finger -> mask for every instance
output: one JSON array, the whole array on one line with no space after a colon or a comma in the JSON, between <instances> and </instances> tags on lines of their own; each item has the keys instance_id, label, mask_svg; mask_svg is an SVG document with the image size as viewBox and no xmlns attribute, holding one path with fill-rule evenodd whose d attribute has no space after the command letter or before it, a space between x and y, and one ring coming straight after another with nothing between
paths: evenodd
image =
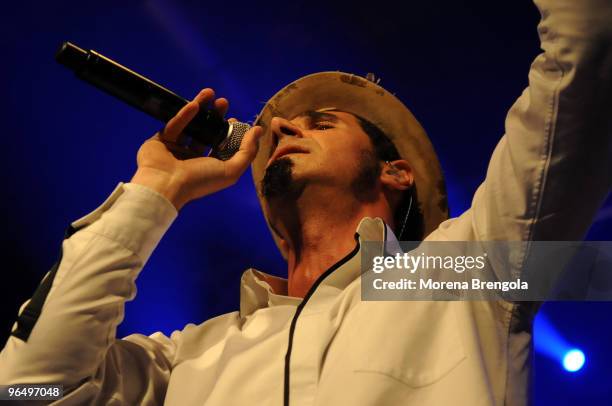
<instances>
[{"instance_id":1,"label":"finger","mask_svg":"<svg viewBox=\"0 0 612 406\"><path fill-rule=\"evenodd\" d=\"M196 115L199 109L198 103L194 100L186 105L171 119L168 122L160 132L160 135L162 139L176 143L181 133L187 125Z\"/></svg>"},{"instance_id":2,"label":"finger","mask_svg":"<svg viewBox=\"0 0 612 406\"><path fill-rule=\"evenodd\" d=\"M169 141L176 142L178 141L182 132L187 125L195 116L199 110L200 106L204 105L214 98L214 89L206 88L200 91L193 100L182 108L165 126L160 133L162 139Z\"/></svg>"},{"instance_id":3,"label":"finger","mask_svg":"<svg viewBox=\"0 0 612 406\"><path fill-rule=\"evenodd\" d=\"M198 93L194 99L194 101L198 103L200 107L206 106L209 103L213 100L214 100L215 94L214 90L210 88L205 88Z\"/></svg>"},{"instance_id":4,"label":"finger","mask_svg":"<svg viewBox=\"0 0 612 406\"><path fill-rule=\"evenodd\" d=\"M223 98L219 98L214 101L214 108L221 117L224 117L227 112L229 108L229 103L227 99Z\"/></svg>"},{"instance_id":5,"label":"finger","mask_svg":"<svg viewBox=\"0 0 612 406\"><path fill-rule=\"evenodd\" d=\"M228 122L233 123L238 121L236 118L232 117L233 118L229 118L228 121Z\"/></svg>"},{"instance_id":6,"label":"finger","mask_svg":"<svg viewBox=\"0 0 612 406\"><path fill-rule=\"evenodd\" d=\"M236 179L246 170L257 154L258 148L258 142L263 134L263 129L259 126L254 126L246 133L242 141L239 149L232 158L226 161L226 174L229 178Z\"/></svg>"}]
</instances>

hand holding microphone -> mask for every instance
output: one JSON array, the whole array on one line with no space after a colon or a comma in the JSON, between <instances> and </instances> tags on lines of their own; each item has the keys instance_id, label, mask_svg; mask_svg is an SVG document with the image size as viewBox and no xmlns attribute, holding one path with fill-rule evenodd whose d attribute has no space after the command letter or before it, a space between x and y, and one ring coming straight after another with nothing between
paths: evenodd
<instances>
[{"instance_id":1,"label":"hand holding microphone","mask_svg":"<svg viewBox=\"0 0 612 406\"><path fill-rule=\"evenodd\" d=\"M228 109L227 99L216 99L213 89L204 89L190 102L157 84L94 51L85 51L66 41L55 56L58 62L72 69L78 77L140 110L166 123L165 127L141 146L137 156L138 168L131 182L147 186L168 198L178 210L187 202L215 192L234 184L253 160L257 152L257 141L263 134L261 127L253 127L235 120L224 121L223 117ZM211 147L211 157L202 157L206 145ZM215 109L207 109L210 103Z\"/></svg>"},{"instance_id":2,"label":"hand holding microphone","mask_svg":"<svg viewBox=\"0 0 612 406\"><path fill-rule=\"evenodd\" d=\"M184 129L198 113L200 109L214 100L214 90L205 88L194 99L186 105L168 122L163 131L156 134L139 148L137 158L138 168L131 182L146 186L165 196L178 210L189 201L211 194L234 184L249 166L257 152L257 140L264 134L260 126L254 126L246 133L237 152L229 159L225 161L210 157L196 156L197 152L176 143ZM228 105L227 101L221 98L214 101L215 110L223 117Z\"/></svg>"}]
</instances>

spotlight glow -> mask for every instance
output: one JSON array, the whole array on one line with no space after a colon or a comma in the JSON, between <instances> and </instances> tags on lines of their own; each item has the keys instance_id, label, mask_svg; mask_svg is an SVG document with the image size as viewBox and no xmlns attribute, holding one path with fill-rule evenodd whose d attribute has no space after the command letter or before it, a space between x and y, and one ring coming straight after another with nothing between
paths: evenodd
<instances>
[{"instance_id":1,"label":"spotlight glow","mask_svg":"<svg viewBox=\"0 0 612 406\"><path fill-rule=\"evenodd\" d=\"M581 350L577 349L573 349L565 353L563 360L563 366L567 371L571 372L575 372L581 369L585 362L585 355Z\"/></svg>"}]
</instances>

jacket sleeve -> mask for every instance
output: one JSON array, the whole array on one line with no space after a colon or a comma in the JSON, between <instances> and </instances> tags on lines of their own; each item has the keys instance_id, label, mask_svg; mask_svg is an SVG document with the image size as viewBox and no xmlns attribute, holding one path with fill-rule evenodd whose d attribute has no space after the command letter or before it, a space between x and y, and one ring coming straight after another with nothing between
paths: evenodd
<instances>
[{"instance_id":1,"label":"jacket sleeve","mask_svg":"<svg viewBox=\"0 0 612 406\"><path fill-rule=\"evenodd\" d=\"M102 206L87 216L73 223L71 228L73 233L63 241L61 260L45 277L33 297L21 307L18 320L13 327L10 337L0 355L0 384L35 383L58 383L64 385L64 400L74 404L106 403L111 399L133 404L162 403L170 373L178 333L169 338L158 332L150 336L134 335L116 341L116 328L123 318L125 301L134 299L136 292L135 280L157 244L176 216L176 210L164 197L142 186L121 183Z\"/></svg>"},{"instance_id":2,"label":"jacket sleeve","mask_svg":"<svg viewBox=\"0 0 612 406\"><path fill-rule=\"evenodd\" d=\"M443 223L430 239L466 239L485 241L503 240L520 241L567 241L583 239L598 209L603 202L611 186L612 142L612 0L537 0L536 4L541 12L541 20L538 26L542 52L533 62L529 74L529 85L510 109L505 122L505 134L496 147L489 164L485 180L477 189L470 209L459 218ZM515 257L517 269L525 259L524 255Z\"/></svg>"}]
</instances>

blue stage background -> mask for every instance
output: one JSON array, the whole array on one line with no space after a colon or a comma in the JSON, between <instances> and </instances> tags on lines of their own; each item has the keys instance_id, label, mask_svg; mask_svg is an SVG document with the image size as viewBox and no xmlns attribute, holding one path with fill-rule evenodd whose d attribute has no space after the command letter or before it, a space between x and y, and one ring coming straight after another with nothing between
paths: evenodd
<instances>
[{"instance_id":1,"label":"blue stage background","mask_svg":"<svg viewBox=\"0 0 612 406\"><path fill-rule=\"evenodd\" d=\"M100 52L190 99L203 87L211 87L230 100L230 116L251 121L269 97L286 84L303 75L324 70L341 70L364 75L370 71L382 78L381 84L405 101L426 128L440 156L447 180L452 215L456 216L469 207L472 194L483 179L489 155L503 133L505 113L527 84L527 73L532 59L540 52L536 28L540 13L530 2L454 1L397 5L384 2L317 3L312 1L270 2L210 2L155 0L145 1L67 2L6 2L0 17L1 62L3 155L2 244L4 256L0 339L4 342L21 303L31 296L42 276L55 260L66 225L99 205L120 181L129 181L135 169L135 155L140 144L161 127L159 123L74 78L71 73L54 62L54 53L64 39ZM135 332L149 334L159 330L168 334L190 322L199 323L213 316L237 309L239 279L243 270L251 266L282 276L286 268L272 241L259 208L249 172L234 187L185 206L138 279L138 298L127 304L125 321L119 326L119 337ZM535 405L608 404L612 398L611 303L547 303L538 317L546 317L567 341L585 350L588 362L581 371L569 375L557 362L538 353L535 362ZM588 236L594 240L612 240L612 203L605 204Z\"/></svg>"}]
</instances>

